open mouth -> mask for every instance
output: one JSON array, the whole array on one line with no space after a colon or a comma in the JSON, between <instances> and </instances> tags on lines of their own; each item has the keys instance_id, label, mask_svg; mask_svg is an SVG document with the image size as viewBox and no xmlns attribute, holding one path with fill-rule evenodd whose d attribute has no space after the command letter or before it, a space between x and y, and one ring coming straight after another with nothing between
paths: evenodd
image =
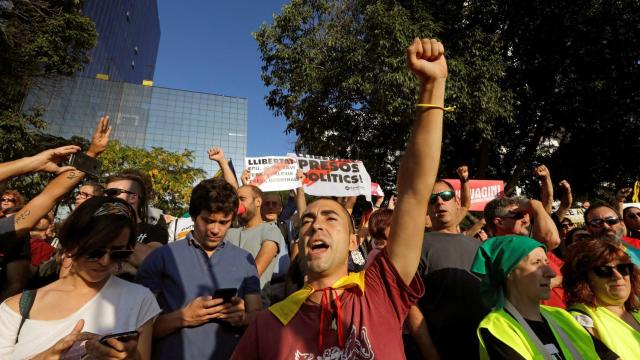
<instances>
[{"instance_id":1,"label":"open mouth","mask_svg":"<svg viewBox=\"0 0 640 360\"><path fill-rule=\"evenodd\" d=\"M539 286L546 289L550 289L550 284L542 284Z\"/></svg>"},{"instance_id":2,"label":"open mouth","mask_svg":"<svg viewBox=\"0 0 640 360\"><path fill-rule=\"evenodd\" d=\"M311 251L309 252L312 254L318 254L322 253L328 249L329 245L321 241L316 240L311 243L310 246Z\"/></svg>"}]
</instances>

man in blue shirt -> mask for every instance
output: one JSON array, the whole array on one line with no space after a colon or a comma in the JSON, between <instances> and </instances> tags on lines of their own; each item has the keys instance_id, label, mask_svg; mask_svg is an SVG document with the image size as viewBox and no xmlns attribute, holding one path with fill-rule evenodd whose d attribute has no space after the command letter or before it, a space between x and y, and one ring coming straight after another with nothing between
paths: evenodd
<instances>
[{"instance_id":1,"label":"man in blue shirt","mask_svg":"<svg viewBox=\"0 0 640 360\"><path fill-rule=\"evenodd\" d=\"M248 325L261 308L259 280L254 260L250 253L224 241L225 235L237 213L239 201L234 188L222 179L203 180L192 190L189 212L194 221L194 231L184 240L175 242L157 249L150 253L141 266L137 275L138 282L146 286L156 295L163 312L154 324L153 359L195 359L226 358L230 357L240 337L238 330ZM225 288L237 289L237 295L227 302L222 298L214 296L216 290Z\"/></svg>"}]
</instances>

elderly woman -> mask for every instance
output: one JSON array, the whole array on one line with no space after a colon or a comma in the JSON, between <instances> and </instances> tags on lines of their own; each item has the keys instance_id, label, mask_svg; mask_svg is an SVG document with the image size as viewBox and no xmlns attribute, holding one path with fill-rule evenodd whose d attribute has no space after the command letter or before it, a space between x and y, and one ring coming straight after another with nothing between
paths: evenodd
<instances>
[{"instance_id":1,"label":"elderly woman","mask_svg":"<svg viewBox=\"0 0 640 360\"><path fill-rule=\"evenodd\" d=\"M561 309L539 305L540 301L549 298L551 279L556 275L550 267L544 245L530 238L521 236L498 236L485 241L478 250L471 270L482 279L482 299L494 309L481 322L478 328L478 334L480 341L480 357L484 359L598 359L599 354L589 333L575 321L569 313ZM611 357L616 358L616 354L606 354ZM605 347L603 354L609 352Z\"/></svg>"},{"instance_id":2,"label":"elderly woman","mask_svg":"<svg viewBox=\"0 0 640 360\"><path fill-rule=\"evenodd\" d=\"M622 246L602 239L592 239L569 247L563 269L565 294L569 310L575 317L592 335L600 340L623 359L637 359L640 355L640 304L638 300L640 293L640 271L634 265Z\"/></svg>"},{"instance_id":3,"label":"elderly woman","mask_svg":"<svg viewBox=\"0 0 640 360\"><path fill-rule=\"evenodd\" d=\"M130 256L136 240L136 223L133 208L121 199L101 197L88 199L74 211L63 225L60 234L60 243L66 259L62 262L68 267L66 274L56 281L35 291L28 291L8 299L0 305L0 359L47 359L72 358L67 351L71 349L77 358L85 353L92 359L123 358L150 359L153 320L161 311L152 293L142 286L128 282L111 275L117 264ZM112 338L104 342L99 342L100 336L128 331L138 331L137 336L117 339Z\"/></svg>"}]
</instances>

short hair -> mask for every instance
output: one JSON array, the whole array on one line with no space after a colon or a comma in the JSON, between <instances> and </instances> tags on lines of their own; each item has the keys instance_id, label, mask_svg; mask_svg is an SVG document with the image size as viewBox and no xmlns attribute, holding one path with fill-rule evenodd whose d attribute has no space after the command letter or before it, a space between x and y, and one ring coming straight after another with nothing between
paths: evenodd
<instances>
[{"instance_id":1,"label":"short hair","mask_svg":"<svg viewBox=\"0 0 640 360\"><path fill-rule=\"evenodd\" d=\"M434 186L437 183L442 183L446 185L450 190L455 191L455 190L452 184L446 180L441 178L439 178L434 182Z\"/></svg>"},{"instance_id":2,"label":"short hair","mask_svg":"<svg viewBox=\"0 0 640 360\"><path fill-rule=\"evenodd\" d=\"M283 202L281 197L279 193L277 192L262 192L262 197L263 199L267 197L274 197L281 206L283 205Z\"/></svg>"},{"instance_id":3,"label":"short hair","mask_svg":"<svg viewBox=\"0 0 640 360\"><path fill-rule=\"evenodd\" d=\"M239 188L248 188L251 190L252 196L255 200L257 198L262 199L264 194L262 190L258 187L253 185L244 185Z\"/></svg>"},{"instance_id":4,"label":"short hair","mask_svg":"<svg viewBox=\"0 0 640 360\"><path fill-rule=\"evenodd\" d=\"M384 240L388 240L385 234L386 229L391 226L391 222L393 214L393 209L384 208L377 211L373 213L369 219L368 226L369 235L373 238L378 239Z\"/></svg>"},{"instance_id":5,"label":"short hair","mask_svg":"<svg viewBox=\"0 0 640 360\"><path fill-rule=\"evenodd\" d=\"M583 215L585 224L589 225L588 224L588 217L591 212L596 209L605 207L610 209L620 218L621 216L617 209L616 209L610 204L606 202L602 201L597 201L592 204L584 211Z\"/></svg>"},{"instance_id":6,"label":"short hair","mask_svg":"<svg viewBox=\"0 0 640 360\"><path fill-rule=\"evenodd\" d=\"M138 213L139 219L143 224L148 222L147 213L148 201L150 196L152 187L150 178L147 175L140 171L135 169L126 169L119 173L108 176L105 183L106 184L114 181L127 180L133 181L137 188L136 192L139 198L137 213Z\"/></svg>"},{"instance_id":7,"label":"short hair","mask_svg":"<svg viewBox=\"0 0 640 360\"><path fill-rule=\"evenodd\" d=\"M14 204L14 206L23 206L24 204L24 199L20 192L19 192L16 190L8 189L3 192L2 195L10 195L14 197L16 201Z\"/></svg>"},{"instance_id":8,"label":"short hair","mask_svg":"<svg viewBox=\"0 0 640 360\"><path fill-rule=\"evenodd\" d=\"M321 200L326 200L334 202L338 204L348 219L348 225L350 233L355 234L356 232L355 220L346 207L334 198L332 197L317 197L316 199L312 201L312 203ZM302 216L302 214L299 215Z\"/></svg>"},{"instance_id":9,"label":"short hair","mask_svg":"<svg viewBox=\"0 0 640 360\"><path fill-rule=\"evenodd\" d=\"M137 232L135 213L132 207L125 201L119 198L107 197L93 197L88 199L75 209L63 223L59 235L60 244L63 250L72 253L71 258L76 258L84 255L95 249L104 248L116 238L122 232L124 228L129 228L130 232L127 244L131 249L136 244ZM100 215L94 215L100 210L104 209L109 204L116 204L120 208L124 207L126 211L118 212L110 212Z\"/></svg>"},{"instance_id":10,"label":"short hair","mask_svg":"<svg viewBox=\"0 0 640 360\"><path fill-rule=\"evenodd\" d=\"M95 196L103 196L104 194L104 189L103 185L100 184L92 181L87 181L80 185L80 187L87 186L91 187L93 189L94 195Z\"/></svg>"},{"instance_id":11,"label":"short hair","mask_svg":"<svg viewBox=\"0 0 640 360\"><path fill-rule=\"evenodd\" d=\"M617 260L627 263L631 263L631 259L625 251L623 246L614 244L605 238L596 238L574 243L568 247L562 268L564 295L567 306L568 305L579 303L585 304L592 307L596 307L596 296L589 284L587 275L588 271L594 267L605 265L612 261ZM631 293L624 304L626 311L634 311L640 309L640 304L638 300L640 293L640 270L634 265L633 270L630 274Z\"/></svg>"},{"instance_id":12,"label":"short hair","mask_svg":"<svg viewBox=\"0 0 640 360\"><path fill-rule=\"evenodd\" d=\"M189 207L189 213L194 221L200 213L204 210L214 213L233 214L234 220L236 216L239 204L238 196L234 188L227 182L224 179L218 178L203 180L192 190Z\"/></svg>"},{"instance_id":13,"label":"short hair","mask_svg":"<svg viewBox=\"0 0 640 360\"><path fill-rule=\"evenodd\" d=\"M492 233L496 233L496 228L494 222L494 218L502 217L508 215L506 208L514 205L519 206L522 199L521 197L499 197L494 199L487 203L484 209L484 217L486 222L486 226Z\"/></svg>"},{"instance_id":14,"label":"short hair","mask_svg":"<svg viewBox=\"0 0 640 360\"><path fill-rule=\"evenodd\" d=\"M634 206L629 206L623 209L623 217L627 215L628 212L632 209L636 209L640 210L640 207Z\"/></svg>"}]
</instances>

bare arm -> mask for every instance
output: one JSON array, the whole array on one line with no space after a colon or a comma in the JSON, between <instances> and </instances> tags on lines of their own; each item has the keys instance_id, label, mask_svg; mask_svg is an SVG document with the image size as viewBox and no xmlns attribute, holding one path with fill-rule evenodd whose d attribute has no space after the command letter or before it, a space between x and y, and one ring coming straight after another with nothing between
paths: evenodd
<instances>
[{"instance_id":1,"label":"bare arm","mask_svg":"<svg viewBox=\"0 0 640 360\"><path fill-rule=\"evenodd\" d=\"M547 213L551 215L554 194L553 191L553 186L552 182L548 168L544 165L540 165L534 169L534 174L540 179L541 183L541 201L544 208Z\"/></svg>"},{"instance_id":2,"label":"bare arm","mask_svg":"<svg viewBox=\"0 0 640 360\"><path fill-rule=\"evenodd\" d=\"M484 219L480 219L475 222L471 227L464 232L464 235L471 237L475 236L483 227L486 223Z\"/></svg>"},{"instance_id":3,"label":"bare arm","mask_svg":"<svg viewBox=\"0 0 640 360\"><path fill-rule=\"evenodd\" d=\"M556 212L557 217L560 222L565 218L568 210L571 206L573 202L573 199L570 184L566 180L562 180L559 185L562 189L562 194L560 202L560 206Z\"/></svg>"},{"instance_id":4,"label":"bare arm","mask_svg":"<svg viewBox=\"0 0 640 360\"><path fill-rule=\"evenodd\" d=\"M295 200L296 208L298 216L304 212L306 208L307 205L304 190L304 186L302 185L305 178L305 176L301 169L297 169L297 177L300 182L301 182L301 186L296 189L295 192L296 193Z\"/></svg>"},{"instance_id":5,"label":"bare arm","mask_svg":"<svg viewBox=\"0 0 640 360\"><path fill-rule=\"evenodd\" d=\"M631 188L622 188L617 191L616 194L615 198L619 216L622 216L624 208L624 202L627 196L632 193L633 189Z\"/></svg>"},{"instance_id":6,"label":"bare arm","mask_svg":"<svg viewBox=\"0 0 640 360\"><path fill-rule=\"evenodd\" d=\"M67 194L78 184L85 175L83 172L76 170L72 170L61 173L48 184L42 192L23 207L15 216L15 231L18 236L25 234ZM109 126L109 116L104 116L100 120L93 136L91 145L86 154L91 157L98 157L106 148L111 130ZM80 149L78 147L74 147L74 152Z\"/></svg>"},{"instance_id":7,"label":"bare arm","mask_svg":"<svg viewBox=\"0 0 640 360\"><path fill-rule=\"evenodd\" d=\"M417 345L424 359L439 360L440 356L430 335L430 331L422 313L416 305L413 305L410 309L405 322L409 331Z\"/></svg>"},{"instance_id":8,"label":"bare arm","mask_svg":"<svg viewBox=\"0 0 640 360\"><path fill-rule=\"evenodd\" d=\"M557 228L555 224L540 201L534 200L528 200L527 205L527 211L530 215L533 221L532 238L546 245L548 250L552 250L560 245L560 237Z\"/></svg>"},{"instance_id":9,"label":"bare arm","mask_svg":"<svg viewBox=\"0 0 640 360\"><path fill-rule=\"evenodd\" d=\"M461 185L461 194L460 199L461 205L458 211L458 216L457 223L460 224L464 219L467 214L471 204L471 195L469 181L468 166L464 165L457 168L457 172Z\"/></svg>"},{"instance_id":10,"label":"bare arm","mask_svg":"<svg viewBox=\"0 0 640 360\"><path fill-rule=\"evenodd\" d=\"M278 243L274 240L266 240L262 242L260 250L256 256L255 260L257 271L259 276L263 276L262 275L271 262L275 258L278 253Z\"/></svg>"},{"instance_id":11,"label":"bare arm","mask_svg":"<svg viewBox=\"0 0 640 360\"><path fill-rule=\"evenodd\" d=\"M415 275L419 262L425 223L424 217L414 214L426 214L428 197L433 187L438 169L442 141L443 111L435 108L417 108L417 117L398 172L398 198L392 221L388 249L389 257L404 282L409 285ZM447 68L442 44L434 39L425 39L421 40L416 38L407 51L409 67L420 80L420 89L419 102L443 106L447 73Z\"/></svg>"},{"instance_id":12,"label":"bare arm","mask_svg":"<svg viewBox=\"0 0 640 360\"><path fill-rule=\"evenodd\" d=\"M262 305L261 296L258 294L248 294L244 297L246 312L246 317L243 326L246 326L250 324L260 312L262 309Z\"/></svg>"},{"instance_id":13,"label":"bare arm","mask_svg":"<svg viewBox=\"0 0 640 360\"><path fill-rule=\"evenodd\" d=\"M151 357L151 350L153 330L153 324L154 322L152 318L151 320L149 320L138 329L139 334L137 345L137 350L139 359L144 360L149 360Z\"/></svg>"},{"instance_id":14,"label":"bare arm","mask_svg":"<svg viewBox=\"0 0 640 360\"><path fill-rule=\"evenodd\" d=\"M213 160L217 162L221 170L222 170L223 178L231 185L237 190L239 186L236 178L233 172L229 166L228 162L224 155L223 149L219 147L213 147L208 150L208 155L210 160Z\"/></svg>"},{"instance_id":15,"label":"bare arm","mask_svg":"<svg viewBox=\"0 0 640 360\"><path fill-rule=\"evenodd\" d=\"M14 177L38 171L45 171L57 174L73 169L71 166L61 167L58 164L67 158L67 156L80 150L78 146L70 145L44 151L34 156L26 157L16 160L3 163L0 163L0 181L4 181Z\"/></svg>"}]
</instances>

